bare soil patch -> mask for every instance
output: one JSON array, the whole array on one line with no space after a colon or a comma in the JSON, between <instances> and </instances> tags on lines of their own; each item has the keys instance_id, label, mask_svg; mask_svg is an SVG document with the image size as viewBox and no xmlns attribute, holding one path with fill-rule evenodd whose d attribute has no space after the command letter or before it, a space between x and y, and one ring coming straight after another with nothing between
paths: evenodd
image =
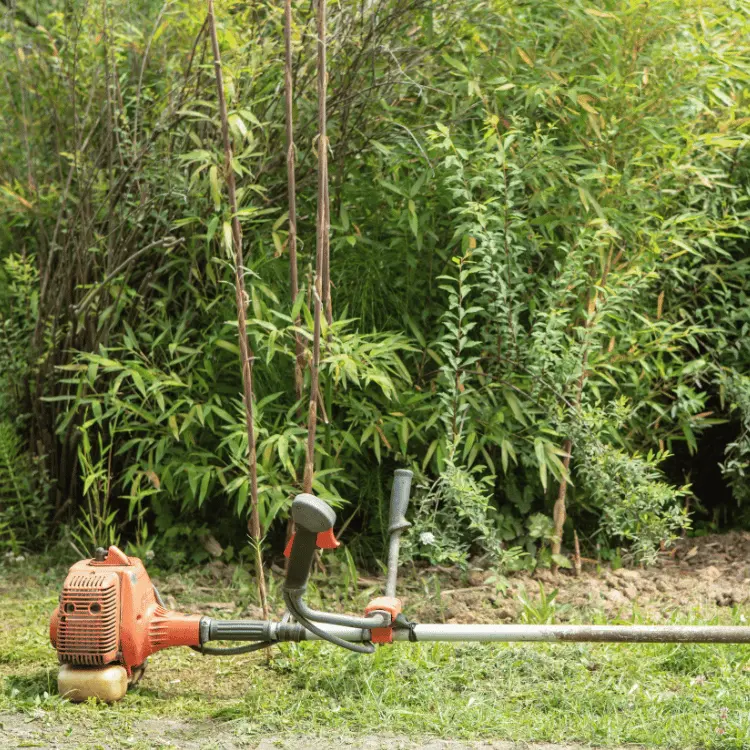
<instances>
[{"instance_id":1,"label":"bare soil patch","mask_svg":"<svg viewBox=\"0 0 750 750\"><path fill-rule=\"evenodd\" d=\"M44 710L34 714L0 713L0 748L40 747L47 748L97 747L121 747L178 748L182 750L207 750L214 748L225 750L331 750L331 739L317 736L273 737L260 740L248 737L243 722L216 723L170 720L139 719L129 723L127 731L117 736L79 724L54 721ZM383 735L352 738L336 737L335 744L339 750L454 750L581 750L596 746L576 744L518 743L501 741L497 742L467 742L439 739L416 740L397 736Z\"/></svg>"},{"instance_id":2,"label":"bare soil patch","mask_svg":"<svg viewBox=\"0 0 750 750\"><path fill-rule=\"evenodd\" d=\"M747 603L750 598L750 532L732 532L727 534L680 540L668 551L660 555L658 564L649 568L622 568L613 570L606 564L584 563L581 575L575 578L570 571L561 570L556 576L550 570L541 570L532 575L519 574L508 577L509 587L506 591L498 590L494 571L471 570L467 579L458 571L431 568L456 585L440 590L440 605L428 600L416 601L417 614L422 621L442 619L450 623L489 622L516 622L522 609L519 594L525 590L531 599L538 597L540 582L547 593L558 589L556 619L563 621L573 616L580 618L582 612L605 612L608 617L629 616L635 606L650 621L667 620L677 612L697 612L703 617L710 617L721 609Z\"/></svg>"}]
</instances>

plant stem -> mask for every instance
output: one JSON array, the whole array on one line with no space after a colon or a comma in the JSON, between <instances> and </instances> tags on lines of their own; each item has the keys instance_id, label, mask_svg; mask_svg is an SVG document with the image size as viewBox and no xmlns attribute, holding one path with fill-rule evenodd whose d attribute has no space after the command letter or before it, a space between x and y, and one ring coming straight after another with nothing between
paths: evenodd
<instances>
[{"instance_id":1,"label":"plant stem","mask_svg":"<svg viewBox=\"0 0 750 750\"><path fill-rule=\"evenodd\" d=\"M294 306L299 293L297 253L296 177L295 172L295 150L293 126L293 76L292 37L291 33L292 23L292 9L291 0L285 0L285 24L284 28L285 48L285 103L287 158L287 177L289 228L288 243L289 253L291 300ZM299 332L295 332L295 390L297 401L301 401L303 388L303 374L305 352L302 338ZM300 315L295 318L295 326L300 327Z\"/></svg>"},{"instance_id":2,"label":"plant stem","mask_svg":"<svg viewBox=\"0 0 750 750\"><path fill-rule=\"evenodd\" d=\"M287 153L287 181L289 228L288 242L289 254L291 302L294 308L299 292L297 249L296 179L293 109L293 65L292 42L292 0L285 0L284 38L285 42L285 110ZM305 347L301 334L295 330L295 352L294 375L296 400L299 405L296 418L303 423L303 414L301 406L303 391L303 373L305 365ZM294 533L294 522L290 513L288 520L286 536L288 541ZM297 314L294 321L297 330L301 325L301 317ZM289 561L285 557L285 569Z\"/></svg>"},{"instance_id":3,"label":"plant stem","mask_svg":"<svg viewBox=\"0 0 750 750\"><path fill-rule=\"evenodd\" d=\"M244 282L244 260L242 246L242 233L237 210L236 185L232 163L232 152L220 54L215 20L213 0L207 0L210 36L213 51L218 100L225 157L225 176L230 210L235 272L235 288L244 397L245 417L248 442L248 469L250 484L251 512L248 525L254 548L258 594L265 619L269 616L269 611L260 543L261 537L258 503L257 462L253 412L253 384L252 375L254 354L248 341L246 311L249 301Z\"/></svg>"},{"instance_id":4,"label":"plant stem","mask_svg":"<svg viewBox=\"0 0 750 750\"><path fill-rule=\"evenodd\" d=\"M576 531L574 529L574 557L573 566L574 574L577 578L581 576L582 568L582 560L580 552L580 548L579 539Z\"/></svg>"},{"instance_id":5,"label":"plant stem","mask_svg":"<svg viewBox=\"0 0 750 750\"><path fill-rule=\"evenodd\" d=\"M317 25L318 40L317 45L318 56L317 65L318 115L318 198L316 244L316 265L313 289L314 307L313 355L311 366L311 382L308 415L306 460L303 485L305 492L311 492L314 475L314 451L317 421L317 412L319 380L321 321L323 293L323 273L324 259L329 236L329 221L327 205L328 193L328 156L326 99L327 91L326 53L326 0L318 0Z\"/></svg>"},{"instance_id":6,"label":"plant stem","mask_svg":"<svg viewBox=\"0 0 750 750\"><path fill-rule=\"evenodd\" d=\"M572 440L568 437L564 442L562 448L565 453L563 464L565 471L558 489L558 495L553 509L554 537L551 547L553 555L559 555L561 551L563 528L567 516L566 495L568 482L567 478L572 456ZM590 331L599 304L599 293L598 288L605 288L612 263L612 251L611 248L598 287L593 288L593 297L589 296L589 302L587 306L587 317L584 323L584 330ZM580 409L582 398L582 394L586 378L589 352L589 341L584 344L581 359L581 372L578 379L576 392L575 409ZM556 575L558 568L557 563L552 563L552 572Z\"/></svg>"}]
</instances>

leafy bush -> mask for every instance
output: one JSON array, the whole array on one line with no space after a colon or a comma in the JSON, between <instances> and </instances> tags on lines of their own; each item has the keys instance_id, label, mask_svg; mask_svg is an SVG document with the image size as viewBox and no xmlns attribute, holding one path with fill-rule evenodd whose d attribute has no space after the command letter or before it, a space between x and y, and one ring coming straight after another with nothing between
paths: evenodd
<instances>
[{"instance_id":1,"label":"leafy bush","mask_svg":"<svg viewBox=\"0 0 750 750\"><path fill-rule=\"evenodd\" d=\"M574 430L576 450L576 475L587 488L587 495L601 514L600 527L607 536L631 544L633 555L637 561L648 564L655 563L660 547L668 545L681 531L689 527L689 521L681 499L688 495L689 487L676 488L665 482L659 466L667 458L663 453L629 454L617 447L603 442L599 437L604 431L605 423L610 422L611 431L621 430L626 423L628 415L627 404L622 401L607 412L591 412L580 414Z\"/></svg>"},{"instance_id":2,"label":"leafy bush","mask_svg":"<svg viewBox=\"0 0 750 750\"><path fill-rule=\"evenodd\" d=\"M43 475L27 452L13 424L3 420L0 424L0 497L3 501L0 505L0 541L12 552L17 554L22 546L38 546L49 540L45 538L49 522L49 509Z\"/></svg>"},{"instance_id":3,"label":"leafy bush","mask_svg":"<svg viewBox=\"0 0 750 750\"><path fill-rule=\"evenodd\" d=\"M736 439L727 445L725 453L726 459L721 468L731 487L733 495L740 507L746 510L750 496L750 378L739 373L731 372L720 379L723 399L727 402L729 414L739 415L740 425L740 432Z\"/></svg>"},{"instance_id":4,"label":"leafy bush","mask_svg":"<svg viewBox=\"0 0 750 750\"><path fill-rule=\"evenodd\" d=\"M49 541L48 533L53 510L50 500L50 485L45 470L44 457L27 448L34 435L28 429L32 397L30 390L29 376L32 366L29 345L37 318L38 296L38 275L34 258L11 253L2 259L0 270L0 542L18 556L21 547L35 548L43 545Z\"/></svg>"},{"instance_id":5,"label":"leafy bush","mask_svg":"<svg viewBox=\"0 0 750 750\"><path fill-rule=\"evenodd\" d=\"M417 505L415 554L459 562L475 551L512 564L550 564L559 537L550 520L556 495L570 506L563 541L577 528L593 539L629 541L644 560L683 526L686 488L668 486L658 466L680 444L694 454L717 420L734 419L742 431L728 450L724 471L742 505L747 446L744 374L750 364L747 260L749 204L747 59L750 9L746 0L655 1L630 4L558 2L479 3L417 0L381 0L360 7L344 3L331 7L330 98L333 323L325 328L316 490L343 508L366 558L381 552L389 474L395 465L414 466L425 489ZM0 143L0 256L5 262L4 288L26 289L23 305L2 303L3 358L23 352L2 389L23 441L56 481L45 517L72 523L99 514L99 527L142 549L161 546L183 560L203 554L197 539L208 527L224 544L242 545L247 504L240 382L229 264L229 210L223 201L218 119L202 7L179 0L165 6L114 0L105 6L38 7L40 27L18 12L0 33L4 138ZM315 149L314 23L310 4L295 3L294 62L301 293L291 300L288 278L281 7L273 0L250 6L220 3L217 8L244 237L257 399L256 410L262 521L275 545L300 478L304 449L304 409L294 389L294 333L310 338ZM631 406L623 422L617 406L624 397ZM101 493L101 513L91 506L93 489ZM420 546L419 533L437 540Z\"/></svg>"}]
</instances>

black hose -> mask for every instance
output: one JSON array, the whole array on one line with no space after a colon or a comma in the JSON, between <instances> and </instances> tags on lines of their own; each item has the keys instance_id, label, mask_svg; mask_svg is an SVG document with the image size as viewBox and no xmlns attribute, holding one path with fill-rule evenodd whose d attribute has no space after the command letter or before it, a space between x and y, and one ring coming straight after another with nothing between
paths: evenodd
<instances>
[{"instance_id":1,"label":"black hose","mask_svg":"<svg viewBox=\"0 0 750 750\"><path fill-rule=\"evenodd\" d=\"M284 599L288 609L298 622L303 625L306 629L328 642L354 652L362 654L371 654L375 652L375 646L371 643L362 645L349 642L329 633L318 627L304 617L297 608L296 603L288 592L284 592Z\"/></svg>"},{"instance_id":2,"label":"black hose","mask_svg":"<svg viewBox=\"0 0 750 750\"><path fill-rule=\"evenodd\" d=\"M227 656L238 655L258 651L274 645L274 642L262 642L233 647L194 646L190 646L191 649L203 655L220 656Z\"/></svg>"}]
</instances>

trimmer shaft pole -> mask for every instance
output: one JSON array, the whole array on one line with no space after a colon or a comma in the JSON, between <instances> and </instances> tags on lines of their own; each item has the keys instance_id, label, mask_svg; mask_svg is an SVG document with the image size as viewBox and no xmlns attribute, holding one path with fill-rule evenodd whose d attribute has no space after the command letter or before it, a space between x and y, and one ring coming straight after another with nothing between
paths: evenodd
<instances>
[{"instance_id":1,"label":"trimmer shaft pole","mask_svg":"<svg viewBox=\"0 0 750 750\"><path fill-rule=\"evenodd\" d=\"M614 625L464 625L439 624L418 624L411 629L394 629L394 641L415 640L421 642L595 642L631 643L750 643L750 627L746 626ZM368 639L369 631L335 626L321 626L342 639L356 642ZM305 633L305 640L319 640L309 633Z\"/></svg>"},{"instance_id":2,"label":"trimmer shaft pole","mask_svg":"<svg viewBox=\"0 0 750 750\"><path fill-rule=\"evenodd\" d=\"M427 624L415 626L415 635L418 641L479 642L605 642L628 643L750 643L750 627L742 626L618 625L457 625ZM408 633L402 633L397 639L408 640Z\"/></svg>"},{"instance_id":3,"label":"trimmer shaft pole","mask_svg":"<svg viewBox=\"0 0 750 750\"><path fill-rule=\"evenodd\" d=\"M400 544L401 529L391 533L389 541L388 566L385 593L386 597L395 597L396 593Z\"/></svg>"}]
</instances>

